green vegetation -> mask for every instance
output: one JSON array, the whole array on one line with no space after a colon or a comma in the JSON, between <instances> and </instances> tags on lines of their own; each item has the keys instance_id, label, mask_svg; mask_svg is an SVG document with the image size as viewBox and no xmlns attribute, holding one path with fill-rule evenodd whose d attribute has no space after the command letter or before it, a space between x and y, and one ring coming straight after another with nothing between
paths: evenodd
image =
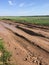
<instances>
[{"instance_id":1,"label":"green vegetation","mask_svg":"<svg viewBox=\"0 0 49 65\"><path fill-rule=\"evenodd\" d=\"M44 25L49 26L49 16L24 16L20 17L19 15L19 17L13 16L9 16L5 17L0 17L0 19L7 20L5 19L10 20L17 22L15 21L20 22L24 22L36 24L40 25Z\"/></svg>"},{"instance_id":2,"label":"green vegetation","mask_svg":"<svg viewBox=\"0 0 49 65\"><path fill-rule=\"evenodd\" d=\"M10 65L9 60L11 56L11 55L4 47L3 40L0 40L0 55L1 53L0 60L0 65Z\"/></svg>"}]
</instances>

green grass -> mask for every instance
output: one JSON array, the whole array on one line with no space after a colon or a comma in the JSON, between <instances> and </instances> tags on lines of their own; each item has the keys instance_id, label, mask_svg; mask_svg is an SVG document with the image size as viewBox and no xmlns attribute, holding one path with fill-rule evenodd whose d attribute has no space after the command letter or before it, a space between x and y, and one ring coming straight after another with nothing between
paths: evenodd
<instances>
[{"instance_id":1,"label":"green grass","mask_svg":"<svg viewBox=\"0 0 49 65\"><path fill-rule=\"evenodd\" d=\"M4 41L0 40L0 51L3 51L4 49L3 42Z\"/></svg>"},{"instance_id":2,"label":"green grass","mask_svg":"<svg viewBox=\"0 0 49 65\"><path fill-rule=\"evenodd\" d=\"M10 59L11 55L5 48L3 42L3 40L0 40L0 52L2 52L2 54L0 58L0 62L2 62L2 65L5 65L6 62L6 65L9 65L8 61L7 63L8 59Z\"/></svg>"},{"instance_id":3,"label":"green grass","mask_svg":"<svg viewBox=\"0 0 49 65\"><path fill-rule=\"evenodd\" d=\"M38 17L40 16L36 17L20 17L12 16L9 16L5 17L0 17L0 19L7 19L14 20L16 22L24 22L31 23L39 25L42 25L49 26L49 16L44 16Z\"/></svg>"}]
</instances>

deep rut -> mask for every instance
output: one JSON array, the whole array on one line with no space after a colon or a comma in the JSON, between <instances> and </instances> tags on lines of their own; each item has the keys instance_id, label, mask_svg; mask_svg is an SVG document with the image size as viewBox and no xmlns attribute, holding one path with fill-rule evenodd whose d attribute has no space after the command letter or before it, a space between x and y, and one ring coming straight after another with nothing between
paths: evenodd
<instances>
[{"instance_id":1,"label":"deep rut","mask_svg":"<svg viewBox=\"0 0 49 65\"><path fill-rule=\"evenodd\" d=\"M17 26L16 29L13 25L5 24L7 23L0 22L0 36L4 38L2 39L4 39L6 44L4 45L6 46L8 50L11 50L9 51L13 53L12 54L13 58L12 56L13 61L12 62L14 61L16 65L16 63L19 65L47 65L45 64L49 65L49 43L48 45L49 41L47 41L43 40L43 36L40 36L40 35L33 32L32 33L33 35L32 36L30 35L31 33L30 29L29 32L30 30L30 34L27 34L29 33L25 31L29 30L24 28L25 27L17 29L19 28ZM45 38L45 37L44 36L44 38ZM45 44L45 45L44 46L44 44Z\"/></svg>"}]
</instances>

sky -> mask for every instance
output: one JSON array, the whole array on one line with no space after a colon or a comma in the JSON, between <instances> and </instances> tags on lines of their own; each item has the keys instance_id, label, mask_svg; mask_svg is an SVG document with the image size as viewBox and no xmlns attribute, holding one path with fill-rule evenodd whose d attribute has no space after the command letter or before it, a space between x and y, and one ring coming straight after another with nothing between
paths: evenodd
<instances>
[{"instance_id":1,"label":"sky","mask_svg":"<svg viewBox=\"0 0 49 65\"><path fill-rule=\"evenodd\" d=\"M42 15L49 15L49 0L0 0L0 16L29 16Z\"/></svg>"}]
</instances>

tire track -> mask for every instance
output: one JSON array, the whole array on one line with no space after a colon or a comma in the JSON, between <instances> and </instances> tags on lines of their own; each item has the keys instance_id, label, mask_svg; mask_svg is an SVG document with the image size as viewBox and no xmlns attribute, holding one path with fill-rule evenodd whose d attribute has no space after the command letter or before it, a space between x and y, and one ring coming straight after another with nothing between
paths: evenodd
<instances>
[{"instance_id":1,"label":"tire track","mask_svg":"<svg viewBox=\"0 0 49 65\"><path fill-rule=\"evenodd\" d=\"M47 50L47 45L48 45L48 43L46 44L46 47L43 44L44 48L42 47L42 45L41 46L39 45L40 42L39 41L34 41L34 39L37 39L38 38L40 41L42 38L39 39L39 37L36 36L31 36L23 31L19 29L14 27L15 26L9 25L1 22L0 24L5 28L15 34L16 36L9 37L11 38L13 37L14 38L14 42L12 43L12 42L11 43L13 44L14 43L14 46L16 46L16 42L18 43L19 46L22 48L23 51L23 48L27 51L25 53L29 53L32 54L33 50L31 48L34 48L35 51L37 52L43 52L41 54L43 58L43 55L46 57L44 59L46 59L48 64L49 59L47 60L47 56L49 56L48 54L49 54L49 51L48 50L49 48ZM21 40L27 41L27 42L23 42ZM41 44L43 43L43 39ZM44 42L48 42L44 40ZM17 36L18 39L16 39ZM19 38L21 39L20 41ZM28 42L28 44L26 44ZM36 49L38 50L36 51ZM39 53L37 53L38 55ZM36 56L36 53L35 53ZM18 38L18 37L20 37ZM33 38L35 38L33 39ZM18 40L16 41L16 40ZM30 64L30 65L32 65ZM10 33L10 32L9 32ZM12 34L13 35L13 34ZM11 40L11 39L10 40ZM13 40L12 40L13 41ZM15 43L14 42L15 42ZM21 42L21 43L20 42ZM37 43L36 43L37 42ZM38 42L39 42L39 43ZM20 45L19 45L20 44ZM45 51L44 51L45 50ZM48 53L47 52L48 52ZM47 54L47 55L46 55ZM49 58L49 57L48 57ZM44 65L45 65L45 64Z\"/></svg>"},{"instance_id":2,"label":"tire track","mask_svg":"<svg viewBox=\"0 0 49 65\"><path fill-rule=\"evenodd\" d=\"M26 38L32 42L36 43L34 44L37 45L42 48L48 52L49 52L49 43L48 45L49 42L46 41L41 38L35 36L31 36L28 34L22 31L21 30L14 27L7 24L5 26L5 23L2 23L6 28L11 30L12 32L17 33L22 36ZM19 32L21 33L18 33ZM44 46L44 44L45 44L45 45Z\"/></svg>"},{"instance_id":3,"label":"tire track","mask_svg":"<svg viewBox=\"0 0 49 65\"><path fill-rule=\"evenodd\" d=\"M16 26L16 28L20 29L32 36L36 36L44 38L42 39L45 40L49 42L49 32L47 32L47 33L41 30L37 29L38 30L34 29L31 29L24 26Z\"/></svg>"}]
</instances>

